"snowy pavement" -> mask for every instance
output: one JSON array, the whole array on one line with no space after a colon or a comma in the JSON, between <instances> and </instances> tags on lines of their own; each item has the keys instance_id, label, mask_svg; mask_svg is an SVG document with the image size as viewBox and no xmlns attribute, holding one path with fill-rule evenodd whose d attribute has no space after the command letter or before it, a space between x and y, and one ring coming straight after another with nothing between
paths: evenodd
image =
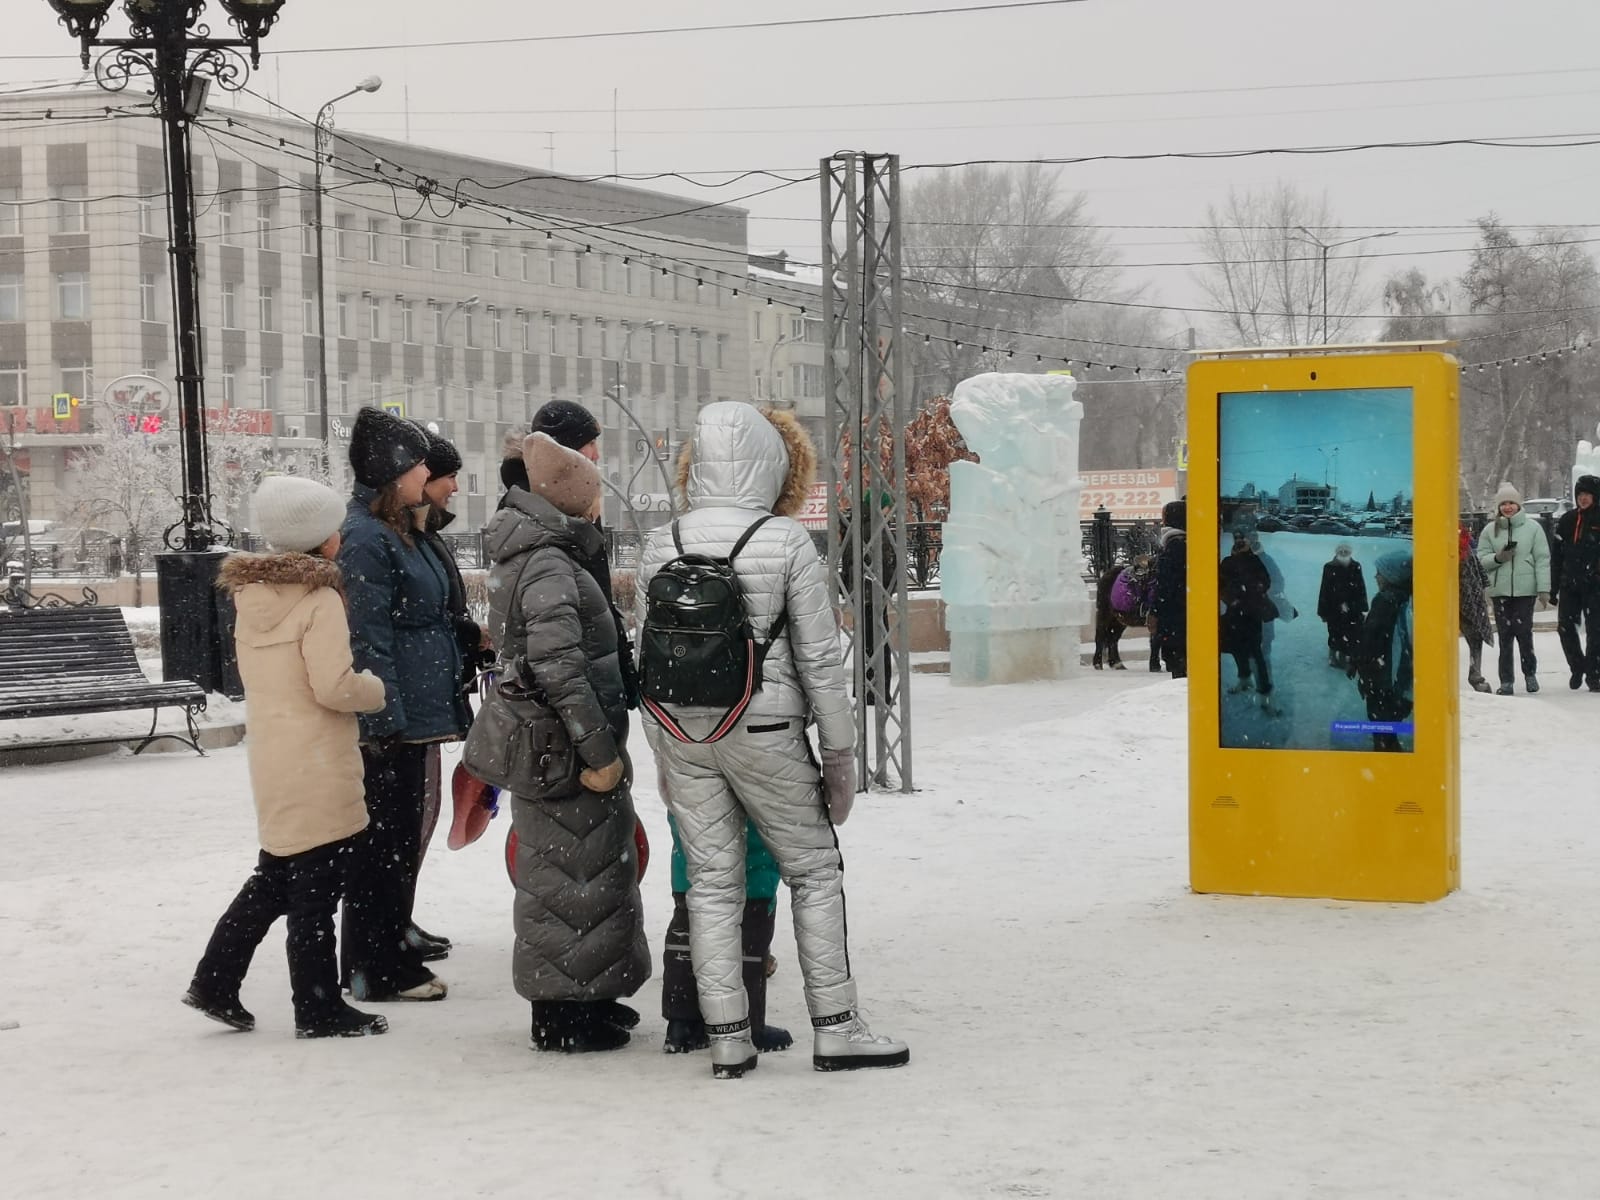
<instances>
[{"instance_id":1,"label":"snowy pavement","mask_svg":"<svg viewBox=\"0 0 1600 1200\"><path fill-rule=\"evenodd\" d=\"M1600 1193L1600 973L1595 752L1600 696L1566 691L1553 636L1538 635L1548 689L1537 698L1463 695L1463 890L1439 904L1411 906L1193 896L1186 888L1184 686L1138 669L1007 689L958 690L941 676L914 676L917 795L866 795L841 835L847 858L853 959L869 1020L912 1044L908 1069L843 1077L812 1072L805 1039L741 1082L713 1083L705 1056L662 1056L658 979L638 996L645 1020L631 1047L613 1055L561 1057L528 1050L526 1008L510 989L510 893L501 859L504 816L475 847L449 854L440 835L421 880L420 923L454 938L445 1004L386 1007L393 1031L379 1040L294 1041L280 925L263 948L243 996L260 1020L255 1034L231 1034L177 1003L211 925L251 866L254 839L243 748L0 771L0 958L7 966L0 1030L0 1191L19 1198L540 1196L785 1197L1592 1197ZM645 882L650 940L658 954L668 913L665 819L647 785L638 800L658 856ZM770 1018L803 1036L806 1022L786 916L781 919Z\"/></svg>"}]
</instances>

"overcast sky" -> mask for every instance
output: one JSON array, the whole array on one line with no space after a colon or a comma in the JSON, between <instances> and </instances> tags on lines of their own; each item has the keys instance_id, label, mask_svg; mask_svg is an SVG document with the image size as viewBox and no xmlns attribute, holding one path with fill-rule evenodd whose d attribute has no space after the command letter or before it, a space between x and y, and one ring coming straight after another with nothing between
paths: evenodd
<instances>
[{"instance_id":1,"label":"overcast sky","mask_svg":"<svg viewBox=\"0 0 1600 1200\"><path fill-rule=\"evenodd\" d=\"M961 0L623 0L571 7L483 0L288 0L253 85L304 114L371 72L384 77L384 90L340 105L341 129L404 136L420 142L543 167L584 175L612 170L612 90L617 92L621 171L814 170L819 157L842 147L900 153L904 163L1592 132L1599 81L1600 6L1586 0L1345 1L1337 6L1294 0L1088 0L1051 7L821 26L429 49L425 42L624 30L953 6ZM1452 148L1240 160L1088 164L1064 169L1130 266L1197 259L1191 231L1128 228L1143 225L1193 226L1230 185L1251 188L1280 178L1328 195L1339 221L1375 232L1415 225L1462 225L1492 209L1511 223L1600 224L1595 197L1600 147L1551 150ZM9 84L74 77L73 46L44 0L8 0L0 80ZM785 248L808 261L817 258L816 183L748 199L752 248ZM1372 246L1371 282L1412 261L1435 274L1460 272L1461 256L1418 253L1470 246L1470 231L1409 229ZM1202 304L1186 267L1152 266L1131 270L1165 304ZM771 182L759 180L708 192L668 181L653 187L732 200ZM307 49L392 43L412 49L304 53Z\"/></svg>"}]
</instances>

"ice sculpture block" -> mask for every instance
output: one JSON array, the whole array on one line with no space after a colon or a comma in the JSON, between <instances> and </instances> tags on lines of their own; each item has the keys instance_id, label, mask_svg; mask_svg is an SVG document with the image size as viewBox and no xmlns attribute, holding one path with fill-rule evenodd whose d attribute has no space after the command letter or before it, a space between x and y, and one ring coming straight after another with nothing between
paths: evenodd
<instances>
[{"instance_id":1,"label":"ice sculpture block","mask_svg":"<svg viewBox=\"0 0 1600 1200\"><path fill-rule=\"evenodd\" d=\"M1571 488L1575 487L1579 478L1585 475L1600 475L1600 427L1597 427L1597 440L1594 444L1587 440L1578 441L1574 465L1571 472L1568 495L1562 498L1570 502L1574 496Z\"/></svg>"},{"instance_id":2,"label":"ice sculpture block","mask_svg":"<svg viewBox=\"0 0 1600 1200\"><path fill-rule=\"evenodd\" d=\"M1075 379L1065 375L988 373L965 380L956 387L949 412L978 462L954 462L950 469L950 516L943 526L941 589L951 641L951 680L956 685L983 685L1065 677L1079 671L1079 631L1092 617L1079 517L1079 438L1083 407L1074 399Z\"/></svg>"}]
</instances>

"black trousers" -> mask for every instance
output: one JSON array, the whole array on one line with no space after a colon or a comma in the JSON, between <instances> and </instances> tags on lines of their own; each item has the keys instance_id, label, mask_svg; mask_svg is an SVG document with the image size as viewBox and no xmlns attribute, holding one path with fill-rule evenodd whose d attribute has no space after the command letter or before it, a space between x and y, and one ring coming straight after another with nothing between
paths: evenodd
<instances>
[{"instance_id":1,"label":"black trousers","mask_svg":"<svg viewBox=\"0 0 1600 1200\"><path fill-rule=\"evenodd\" d=\"M1600 583L1587 586L1564 586L1558 596L1558 632L1561 646L1571 672L1583 675L1590 684L1600 682ZM1583 641L1580 645L1579 630L1580 622L1584 630Z\"/></svg>"},{"instance_id":2,"label":"black trousers","mask_svg":"<svg viewBox=\"0 0 1600 1200\"><path fill-rule=\"evenodd\" d=\"M701 1013L689 945L689 918L685 893L674 892L674 912L666 934L663 959L662 1014L666 1020L701 1020ZM758 1029L766 1024L766 963L775 929L775 900L747 899L742 920L742 976L748 999L748 1011L752 1029Z\"/></svg>"},{"instance_id":3,"label":"black trousers","mask_svg":"<svg viewBox=\"0 0 1600 1200\"><path fill-rule=\"evenodd\" d=\"M1340 613L1327 621L1327 641L1330 654L1337 655L1343 662L1350 662L1354 657L1358 646L1363 620L1362 613Z\"/></svg>"},{"instance_id":4,"label":"black trousers","mask_svg":"<svg viewBox=\"0 0 1600 1200\"><path fill-rule=\"evenodd\" d=\"M261 851L256 868L215 927L193 979L194 988L212 1001L225 1002L236 999L257 948L277 918L287 916L287 957L297 1026L314 1022L343 1007L336 964L333 915L345 888L347 872L365 836L359 835L291 856L277 856Z\"/></svg>"},{"instance_id":5,"label":"black trousers","mask_svg":"<svg viewBox=\"0 0 1600 1200\"><path fill-rule=\"evenodd\" d=\"M1272 686L1268 665L1262 645L1258 639L1253 643L1248 643L1241 648L1230 651L1235 663L1241 685L1252 682L1252 670L1254 673L1254 688L1260 695L1270 695Z\"/></svg>"},{"instance_id":6,"label":"black trousers","mask_svg":"<svg viewBox=\"0 0 1600 1200\"><path fill-rule=\"evenodd\" d=\"M370 991L383 996L421 984L432 976L416 952L406 944L405 935L412 919L425 792L428 745L404 743L385 753L362 747L369 827L353 863L344 906L341 938L342 982L349 987L353 973L362 973Z\"/></svg>"},{"instance_id":7,"label":"black trousers","mask_svg":"<svg viewBox=\"0 0 1600 1200\"><path fill-rule=\"evenodd\" d=\"M1536 596L1520 597L1498 597L1493 600L1499 646L1499 675L1502 685L1514 682L1513 661L1513 638L1520 653L1520 663L1524 678L1537 672L1537 661L1533 646L1533 618Z\"/></svg>"}]
</instances>

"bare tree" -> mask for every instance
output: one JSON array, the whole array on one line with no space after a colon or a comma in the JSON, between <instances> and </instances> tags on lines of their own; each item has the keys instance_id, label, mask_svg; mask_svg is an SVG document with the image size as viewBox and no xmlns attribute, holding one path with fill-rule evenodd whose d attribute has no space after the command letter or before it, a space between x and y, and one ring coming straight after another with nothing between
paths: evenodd
<instances>
[{"instance_id":1,"label":"bare tree","mask_svg":"<svg viewBox=\"0 0 1600 1200\"><path fill-rule=\"evenodd\" d=\"M1061 335L1070 300L1109 295L1119 285L1114 256L1104 234L1089 221L1086 197L1062 190L1058 174L1034 163L1018 167L971 166L930 174L907 189L903 203L906 325L910 335L913 397L917 402L948 393L957 382L983 369L1001 369L1042 351L1048 344L1033 345L1027 334ZM915 335L932 335L926 343Z\"/></svg>"},{"instance_id":2,"label":"bare tree","mask_svg":"<svg viewBox=\"0 0 1600 1200\"><path fill-rule=\"evenodd\" d=\"M1209 262L1194 277L1215 308L1226 311L1215 319L1220 335L1246 345L1305 345L1322 341L1325 312L1328 343L1350 340L1367 299L1360 259L1321 250L1344 239L1325 196L1309 197L1283 181L1262 192L1232 192L1222 206L1208 205L1199 245ZM1324 263L1327 269L1324 306Z\"/></svg>"},{"instance_id":3,"label":"bare tree","mask_svg":"<svg viewBox=\"0 0 1600 1200\"><path fill-rule=\"evenodd\" d=\"M81 533L93 527L123 538L126 561L132 566L135 577L135 605L142 604L143 553L162 544L162 532L181 517L177 491L180 475L176 446L161 434L130 432L115 427L104 442L82 453L68 468L66 483L71 517Z\"/></svg>"}]
</instances>

